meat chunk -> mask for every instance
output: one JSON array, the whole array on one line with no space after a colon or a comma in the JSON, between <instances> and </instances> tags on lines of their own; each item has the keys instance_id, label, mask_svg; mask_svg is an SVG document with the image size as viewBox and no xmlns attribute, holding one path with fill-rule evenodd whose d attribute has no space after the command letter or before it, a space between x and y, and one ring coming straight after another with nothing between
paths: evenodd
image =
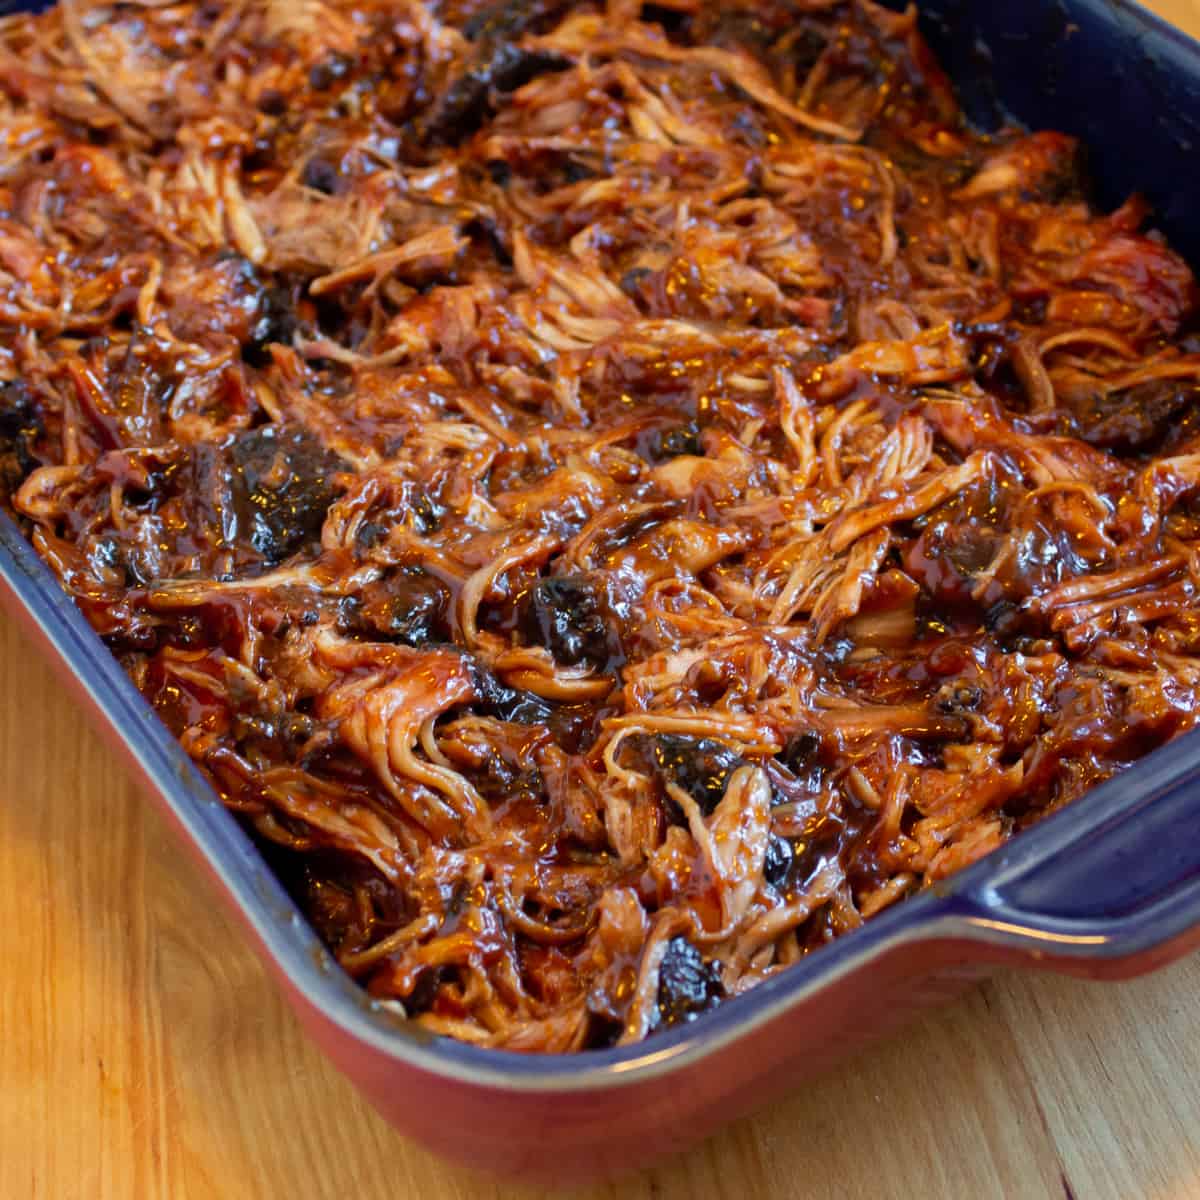
<instances>
[{"instance_id":1,"label":"meat chunk","mask_svg":"<svg viewBox=\"0 0 1200 1200\"><path fill-rule=\"evenodd\" d=\"M660 1025L667 1027L689 1021L715 1006L724 994L719 972L714 965L705 961L695 946L683 936L676 936L670 940L660 966L658 994L658 1012Z\"/></svg>"},{"instance_id":2,"label":"meat chunk","mask_svg":"<svg viewBox=\"0 0 1200 1200\"><path fill-rule=\"evenodd\" d=\"M325 515L336 494L331 477L345 464L304 429L270 426L236 436L229 452L233 468L233 500L239 533L266 562L275 564L318 540Z\"/></svg>"},{"instance_id":3,"label":"meat chunk","mask_svg":"<svg viewBox=\"0 0 1200 1200\"><path fill-rule=\"evenodd\" d=\"M476 132L495 113L495 98L512 92L541 75L566 69L571 62L560 54L539 50L528 50L502 42L485 62L466 71L450 85L425 127L425 139L434 144L455 144Z\"/></svg>"},{"instance_id":4,"label":"meat chunk","mask_svg":"<svg viewBox=\"0 0 1200 1200\"><path fill-rule=\"evenodd\" d=\"M1071 403L1068 430L1091 445L1119 453L1133 453L1151 450L1168 436L1171 428L1197 412L1200 401L1200 387L1191 381L1166 379L1149 381L1121 391L1095 391Z\"/></svg>"},{"instance_id":5,"label":"meat chunk","mask_svg":"<svg viewBox=\"0 0 1200 1200\"><path fill-rule=\"evenodd\" d=\"M650 751L654 771L663 784L671 783L683 789L697 804L704 815L712 813L723 798L731 776L745 761L732 747L712 739L670 735L660 735L653 740ZM667 807L679 818L678 807L670 800Z\"/></svg>"},{"instance_id":6,"label":"meat chunk","mask_svg":"<svg viewBox=\"0 0 1200 1200\"><path fill-rule=\"evenodd\" d=\"M587 662L594 666L602 666L613 651L614 639L605 616L603 598L584 576L550 578L539 581L531 591L529 610L529 627L535 641L547 648L558 662L571 667Z\"/></svg>"},{"instance_id":7,"label":"meat chunk","mask_svg":"<svg viewBox=\"0 0 1200 1200\"><path fill-rule=\"evenodd\" d=\"M37 461L32 452L34 443L42 431L42 422L28 387L20 380L0 386L0 499L5 499L16 490L36 465Z\"/></svg>"}]
</instances>

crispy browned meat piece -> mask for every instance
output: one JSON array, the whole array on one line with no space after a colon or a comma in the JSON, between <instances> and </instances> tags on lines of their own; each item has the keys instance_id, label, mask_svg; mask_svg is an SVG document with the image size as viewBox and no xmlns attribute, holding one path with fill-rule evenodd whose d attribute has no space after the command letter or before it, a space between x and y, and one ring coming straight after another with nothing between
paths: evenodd
<instances>
[{"instance_id":1,"label":"crispy browned meat piece","mask_svg":"<svg viewBox=\"0 0 1200 1200\"><path fill-rule=\"evenodd\" d=\"M264 843L346 969L430 1030L485 1045L558 1052L636 1039L707 1010L961 866L1196 722L1199 638L1200 452L1193 277L1132 201L1108 216L1089 207L1076 143L1055 133L974 134L907 15L857 0L581 5L549 1L91 5L79 0L43 15L0 21L0 483L39 552L227 802Z\"/></svg>"}]
</instances>

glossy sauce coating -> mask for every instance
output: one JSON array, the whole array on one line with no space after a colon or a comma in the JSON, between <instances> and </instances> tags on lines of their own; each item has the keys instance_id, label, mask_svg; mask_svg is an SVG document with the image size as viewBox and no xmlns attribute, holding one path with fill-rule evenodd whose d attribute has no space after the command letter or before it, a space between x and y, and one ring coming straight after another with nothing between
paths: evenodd
<instances>
[{"instance_id":1,"label":"glossy sauce coating","mask_svg":"<svg viewBox=\"0 0 1200 1200\"><path fill-rule=\"evenodd\" d=\"M5 141L0 191L0 480L33 543L167 724L266 848L340 961L369 991L434 1032L520 1051L565 1051L634 1040L703 1013L979 856L1195 723L1200 459L1193 279L1134 198L1112 215L1090 207L1078 146L1060 134L969 130L908 13L824 0L745 6L359 3L66 8L0 22Z\"/></svg>"}]
</instances>

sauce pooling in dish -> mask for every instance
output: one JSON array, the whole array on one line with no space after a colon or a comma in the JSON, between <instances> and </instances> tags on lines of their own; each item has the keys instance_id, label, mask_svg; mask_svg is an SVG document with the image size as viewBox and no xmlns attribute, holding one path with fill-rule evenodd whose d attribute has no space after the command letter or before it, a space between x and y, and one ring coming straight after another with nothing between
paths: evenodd
<instances>
[{"instance_id":1,"label":"sauce pooling in dish","mask_svg":"<svg viewBox=\"0 0 1200 1200\"><path fill-rule=\"evenodd\" d=\"M272 853L339 961L370 991L431 1031L494 1047L558 1052L632 1041L706 1011L964 865L1196 722L1199 636L1200 445L1194 279L1133 199L1109 215L1090 206L1077 144L1058 133L973 133L915 29L915 13L823 0L763 4L355 3L66 7L0 22L4 138L0 158L0 480L35 547L223 798Z\"/></svg>"}]
</instances>

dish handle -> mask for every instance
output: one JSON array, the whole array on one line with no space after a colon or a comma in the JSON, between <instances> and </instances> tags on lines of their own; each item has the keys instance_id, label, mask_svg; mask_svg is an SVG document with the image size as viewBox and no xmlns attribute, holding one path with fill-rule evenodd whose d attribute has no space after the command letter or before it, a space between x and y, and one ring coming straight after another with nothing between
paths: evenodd
<instances>
[{"instance_id":1,"label":"dish handle","mask_svg":"<svg viewBox=\"0 0 1200 1200\"><path fill-rule=\"evenodd\" d=\"M998 869L949 883L949 904L970 941L990 946L997 961L1033 963L1077 975L1116 978L1132 976L1159 966L1200 945L1200 742L1193 733L1152 756L1128 782L1120 776L1024 836L1003 851Z\"/></svg>"}]
</instances>

